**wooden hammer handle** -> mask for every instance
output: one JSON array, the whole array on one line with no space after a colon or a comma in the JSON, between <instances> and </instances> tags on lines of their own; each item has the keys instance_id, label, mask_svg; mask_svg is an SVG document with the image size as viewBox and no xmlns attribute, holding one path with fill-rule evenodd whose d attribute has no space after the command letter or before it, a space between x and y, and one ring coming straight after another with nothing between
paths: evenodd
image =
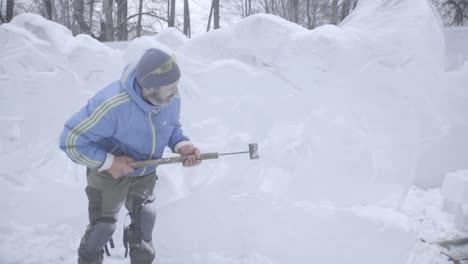
<instances>
[{"instance_id":1,"label":"wooden hammer handle","mask_svg":"<svg viewBox=\"0 0 468 264\"><path fill-rule=\"evenodd\" d=\"M130 162L128 164L134 168L139 168L151 166L157 166L165 164L179 163L183 162L188 158L185 156L180 156L176 157L172 157L153 160L146 160ZM200 160L214 159L218 159L219 157L219 153L202 153L204 154L200 154Z\"/></svg>"}]
</instances>

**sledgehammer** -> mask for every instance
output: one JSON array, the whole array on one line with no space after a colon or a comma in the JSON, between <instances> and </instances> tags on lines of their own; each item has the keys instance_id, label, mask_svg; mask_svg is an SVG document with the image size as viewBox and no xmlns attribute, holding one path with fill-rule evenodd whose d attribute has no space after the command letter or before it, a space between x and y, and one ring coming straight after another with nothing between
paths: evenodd
<instances>
[{"instance_id":1,"label":"sledgehammer","mask_svg":"<svg viewBox=\"0 0 468 264\"><path fill-rule=\"evenodd\" d=\"M129 165L135 168L139 168L151 166L157 166L166 164L179 163L183 162L188 158L184 156L180 156L178 157L171 157L153 160L147 160L130 162ZM244 154L249 153L251 159L259 159L258 151L258 147L257 143L247 145L249 146L249 151L236 152L226 153L216 153L218 152L210 153L206 153L200 154L200 160L217 159L221 156L231 155Z\"/></svg>"}]
</instances>

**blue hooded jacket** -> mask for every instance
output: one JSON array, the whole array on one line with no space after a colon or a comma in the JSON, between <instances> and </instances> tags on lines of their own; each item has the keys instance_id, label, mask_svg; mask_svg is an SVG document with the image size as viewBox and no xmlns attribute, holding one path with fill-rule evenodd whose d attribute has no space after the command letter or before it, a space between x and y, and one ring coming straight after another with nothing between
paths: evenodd
<instances>
[{"instance_id":1,"label":"blue hooded jacket","mask_svg":"<svg viewBox=\"0 0 468 264\"><path fill-rule=\"evenodd\" d=\"M99 169L104 162L108 153L117 156L130 156L136 160L157 159L161 158L166 145L174 152L177 144L189 140L183 133L179 120L180 112L180 100L178 96L174 97L168 105L162 107L154 106L143 100L140 87L136 81L134 65L127 65L120 81L115 81L100 91L90 99L86 105L76 113L66 122L60 138L60 148L75 162L94 169ZM155 166L136 169L130 176L142 176L155 171Z\"/></svg>"}]
</instances>

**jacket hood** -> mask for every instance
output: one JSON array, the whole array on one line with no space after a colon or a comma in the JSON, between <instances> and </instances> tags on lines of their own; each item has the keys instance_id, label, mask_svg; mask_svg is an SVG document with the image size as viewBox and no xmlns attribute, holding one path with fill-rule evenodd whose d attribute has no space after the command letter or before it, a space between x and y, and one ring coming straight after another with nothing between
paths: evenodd
<instances>
[{"instance_id":1,"label":"jacket hood","mask_svg":"<svg viewBox=\"0 0 468 264\"><path fill-rule=\"evenodd\" d=\"M148 113L152 112L155 108L159 108L159 106L155 106L150 104L143 99L141 92L141 88L136 80L136 63L135 63L126 66L123 72L120 82L123 88L131 98L144 112Z\"/></svg>"}]
</instances>

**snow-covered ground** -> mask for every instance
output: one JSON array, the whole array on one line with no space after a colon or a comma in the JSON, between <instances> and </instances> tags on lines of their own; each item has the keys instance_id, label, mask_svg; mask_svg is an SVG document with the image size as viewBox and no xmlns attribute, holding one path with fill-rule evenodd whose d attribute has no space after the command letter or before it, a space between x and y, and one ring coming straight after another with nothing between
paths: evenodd
<instances>
[{"instance_id":1,"label":"snow-covered ground","mask_svg":"<svg viewBox=\"0 0 468 264\"><path fill-rule=\"evenodd\" d=\"M183 73L180 87L183 104L181 121L187 134L204 152L245 150L250 142L259 142L260 160L251 161L245 156L224 158L187 169L175 164L159 168L159 179L156 189L159 212L154 236L158 263L381 263L396 264L450 263L439 247L421 240L434 242L467 236L455 222L453 216L442 212L443 198L439 189L421 190L414 186L439 187L446 172L468 168L467 151L468 108L468 64L453 72L444 72L445 56L444 34L439 20L427 0L361 0L359 6L339 27L327 25L311 31L273 16L255 15L227 28L200 35L190 40L175 30L165 30L156 36L135 39L124 48L120 45L111 48L83 35L75 37L65 28L32 14L19 15L9 24L0 25L0 177L1 217L0 263L75 263L77 245L87 223L84 168L72 163L58 148L58 138L65 120L99 89L119 77L125 64L135 60L148 48L157 47L176 54ZM116 248L105 263L125 263L121 241L121 227L115 233ZM122 209L119 225L123 225L125 213ZM444 150L443 160L438 150Z\"/></svg>"}]
</instances>

